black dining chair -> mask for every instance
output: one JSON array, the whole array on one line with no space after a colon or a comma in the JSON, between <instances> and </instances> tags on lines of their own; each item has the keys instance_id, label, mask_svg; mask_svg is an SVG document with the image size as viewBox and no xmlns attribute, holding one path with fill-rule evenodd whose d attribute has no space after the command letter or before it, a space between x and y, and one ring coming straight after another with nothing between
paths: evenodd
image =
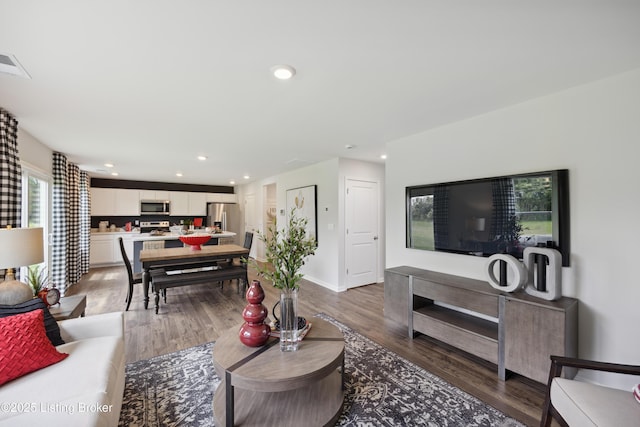
<instances>
[{"instance_id":1,"label":"black dining chair","mask_svg":"<svg viewBox=\"0 0 640 427\"><path fill-rule=\"evenodd\" d=\"M119 243L122 256L127 270L128 278L128 291L126 301L127 305L125 311L128 311L130 306L133 292L133 288L135 284L141 284L143 280L142 279L142 273L133 273L132 267L129 259L124 247L124 245L122 237L119 237Z\"/></svg>"},{"instance_id":2,"label":"black dining chair","mask_svg":"<svg viewBox=\"0 0 640 427\"><path fill-rule=\"evenodd\" d=\"M239 266L246 261L244 261L240 258L235 258L226 260L218 262L218 267L223 268L231 266ZM246 249L251 250L254 232L245 232L243 247ZM238 293L241 293L240 286L241 279L237 279L237 289ZM243 293L246 289L249 283L243 283ZM221 283L222 287L224 284L222 281Z\"/></svg>"},{"instance_id":3,"label":"black dining chair","mask_svg":"<svg viewBox=\"0 0 640 427\"><path fill-rule=\"evenodd\" d=\"M245 232L245 235L243 247L246 249L251 250L254 232ZM241 265L241 263L245 263L244 259L236 258L233 260L233 264L237 265ZM240 288L240 284L241 280L237 278L237 283L238 293L241 293ZM245 292L248 284L243 281L242 292ZM250 257L247 255L247 259Z\"/></svg>"}]
</instances>

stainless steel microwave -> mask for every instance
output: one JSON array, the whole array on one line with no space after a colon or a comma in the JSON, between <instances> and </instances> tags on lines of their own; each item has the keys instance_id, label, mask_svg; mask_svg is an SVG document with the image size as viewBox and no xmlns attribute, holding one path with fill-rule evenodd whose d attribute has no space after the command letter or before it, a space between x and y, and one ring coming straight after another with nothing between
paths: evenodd
<instances>
[{"instance_id":1,"label":"stainless steel microwave","mask_svg":"<svg viewBox=\"0 0 640 427\"><path fill-rule=\"evenodd\" d=\"M170 215L170 202L167 200L142 200L140 203L140 215Z\"/></svg>"}]
</instances>

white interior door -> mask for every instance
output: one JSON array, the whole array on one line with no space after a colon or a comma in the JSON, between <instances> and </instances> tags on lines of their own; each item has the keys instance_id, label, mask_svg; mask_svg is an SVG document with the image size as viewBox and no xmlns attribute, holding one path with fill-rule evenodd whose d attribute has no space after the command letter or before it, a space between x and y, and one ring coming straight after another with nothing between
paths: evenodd
<instances>
[{"instance_id":1,"label":"white interior door","mask_svg":"<svg viewBox=\"0 0 640 427\"><path fill-rule=\"evenodd\" d=\"M378 253L378 210L378 183L352 179L346 179L346 210L345 214L346 234L345 240L346 244L346 252L345 263L348 288L359 286L376 282Z\"/></svg>"}]
</instances>

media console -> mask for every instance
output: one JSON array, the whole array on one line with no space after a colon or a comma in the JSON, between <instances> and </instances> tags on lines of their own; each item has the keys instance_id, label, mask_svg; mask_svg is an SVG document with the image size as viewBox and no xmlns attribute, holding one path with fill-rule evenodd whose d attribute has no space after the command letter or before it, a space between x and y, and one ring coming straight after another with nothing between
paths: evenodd
<instances>
[{"instance_id":1,"label":"media console","mask_svg":"<svg viewBox=\"0 0 640 427\"><path fill-rule=\"evenodd\" d=\"M577 357L577 345L578 300L566 297L554 301L548 301L536 298L523 292L506 293L496 290L486 282L407 266L385 269L384 296L384 312L386 317L407 327L409 337L413 339L417 331L496 364L499 378L505 381L508 370L542 383L547 383L550 364L550 355ZM571 377L576 373L569 371L565 375Z\"/></svg>"}]
</instances>

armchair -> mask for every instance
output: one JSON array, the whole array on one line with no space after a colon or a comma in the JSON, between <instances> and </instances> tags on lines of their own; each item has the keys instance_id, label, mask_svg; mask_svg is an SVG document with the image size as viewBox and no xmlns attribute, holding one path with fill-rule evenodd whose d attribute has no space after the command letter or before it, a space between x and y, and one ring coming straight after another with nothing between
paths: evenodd
<instances>
[{"instance_id":1,"label":"armchair","mask_svg":"<svg viewBox=\"0 0 640 427\"><path fill-rule=\"evenodd\" d=\"M560 377L563 367L594 370L633 375L640 375L640 366L617 364L556 356L552 356L547 390L541 423L541 427L549 427L553 418L562 426L612 426L619 427L640 425L640 405L635 399L631 391L626 391L573 380Z\"/></svg>"}]
</instances>

